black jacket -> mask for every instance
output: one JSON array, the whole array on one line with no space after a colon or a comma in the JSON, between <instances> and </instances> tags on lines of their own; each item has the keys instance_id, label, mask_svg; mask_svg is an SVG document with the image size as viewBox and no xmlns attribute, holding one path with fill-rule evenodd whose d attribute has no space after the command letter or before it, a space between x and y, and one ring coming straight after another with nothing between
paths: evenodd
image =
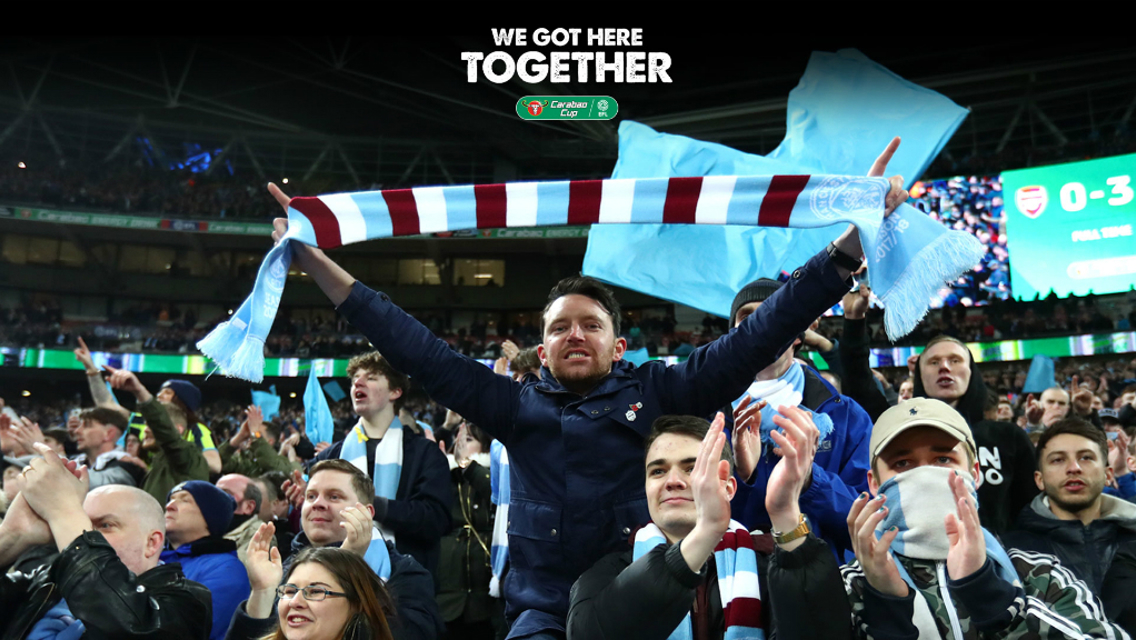
<instances>
[{"instance_id":1,"label":"black jacket","mask_svg":"<svg viewBox=\"0 0 1136 640\"><path fill-rule=\"evenodd\" d=\"M137 577L126 568L101 533L90 531L77 538L51 563L30 574L17 573L5 575L0 581L0 611L7 620L2 636L4 640L17 640L23 638L44 613L63 598L76 619L86 625L85 639L101 639L206 640L211 630L212 613L210 593L204 586L186 579L179 564L167 564L156 567Z\"/></svg>"},{"instance_id":2,"label":"black jacket","mask_svg":"<svg viewBox=\"0 0 1136 640\"><path fill-rule=\"evenodd\" d=\"M720 640L724 633L724 614L717 585L718 581L712 557L700 574L690 571L678 545L660 545L634 563L632 550L609 554L581 576L572 588L567 630L569 640L665 640L690 612L694 640ZM762 626L768 637L810 640L852 638L851 611L834 557L826 543L810 534L805 543L791 552L773 550L770 536L755 536L762 607Z\"/></svg>"},{"instance_id":3,"label":"black jacket","mask_svg":"<svg viewBox=\"0 0 1136 640\"><path fill-rule=\"evenodd\" d=\"M1045 503L1043 495L1038 495L1029 506L1022 510L1015 524L1015 529L1004 536L1005 545L1016 549L1054 555L1081 580L1102 600L1106 615L1132 635L1136 633L1136 504L1104 494L1101 517L1085 526L1078 520L1061 520L1056 518Z\"/></svg>"},{"instance_id":4,"label":"black jacket","mask_svg":"<svg viewBox=\"0 0 1136 640\"><path fill-rule=\"evenodd\" d=\"M403 459L396 499L374 498L374 519L395 534L397 551L411 556L436 578L441 538L452 529L451 508L453 497L447 460L436 444L409 428L403 428ZM322 460L339 458L343 439L323 451L308 464L308 468ZM368 448L368 477L372 476L374 448ZM372 439L368 444L380 442Z\"/></svg>"}]
</instances>

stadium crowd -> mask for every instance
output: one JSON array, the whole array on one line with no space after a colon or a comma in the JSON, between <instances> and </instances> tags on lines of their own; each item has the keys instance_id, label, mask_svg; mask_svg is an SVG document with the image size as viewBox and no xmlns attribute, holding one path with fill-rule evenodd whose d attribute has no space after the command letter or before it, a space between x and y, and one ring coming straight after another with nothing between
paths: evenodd
<instances>
[{"instance_id":1,"label":"stadium crowd","mask_svg":"<svg viewBox=\"0 0 1136 640\"><path fill-rule=\"evenodd\" d=\"M53 344L73 350L88 385L80 404L20 399L0 410L4 513L0 528L0 607L4 638L556 638L917 637L1125 637L1136 628L1136 594L1127 588L1136 547L1136 437L1136 359L1065 360L1040 394L1025 393L1026 375L1017 363L980 368L959 338L975 327L953 309L934 314L916 338L926 345L899 380L871 370L869 289L849 291L860 243L852 227L784 282L761 278L738 291L726 326L705 322L706 342L675 366L656 360L636 366L622 358L629 347L652 338L643 327L628 328L613 292L589 277L568 277L552 288L530 347L503 340L494 369L469 358L436 331L361 283L316 248L300 246L294 260L321 288L342 319L315 326L278 326L298 347L309 333L352 330L349 393L323 411L288 401L277 412L210 398L211 384L174 378L150 389L130 370L99 366L72 327L65 338L58 306L44 303L4 313L13 326L55 325ZM1087 306L1062 313L1065 331L1103 324ZM1030 318L1058 316L1055 306L1015 324L991 320L994 335L1015 335ZM195 332L197 324L167 308L164 322ZM801 352L817 350L830 368L818 373ZM838 302L846 312L840 321L817 321ZM489 340L481 325L464 335ZM892 209L906 196L893 190Z\"/></svg>"}]
</instances>

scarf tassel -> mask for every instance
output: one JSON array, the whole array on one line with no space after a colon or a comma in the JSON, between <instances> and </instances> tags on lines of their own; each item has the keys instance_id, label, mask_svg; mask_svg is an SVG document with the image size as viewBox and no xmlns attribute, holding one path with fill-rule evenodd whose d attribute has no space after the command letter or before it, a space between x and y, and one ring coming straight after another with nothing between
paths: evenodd
<instances>
[{"instance_id":1,"label":"scarf tassel","mask_svg":"<svg viewBox=\"0 0 1136 640\"><path fill-rule=\"evenodd\" d=\"M879 296L886 310L884 317L885 330L890 340L894 341L912 332L929 311L928 302L945 283L957 277L971 265L978 264L987 250L978 239L967 233L944 233L919 250L902 272L892 287Z\"/></svg>"}]
</instances>

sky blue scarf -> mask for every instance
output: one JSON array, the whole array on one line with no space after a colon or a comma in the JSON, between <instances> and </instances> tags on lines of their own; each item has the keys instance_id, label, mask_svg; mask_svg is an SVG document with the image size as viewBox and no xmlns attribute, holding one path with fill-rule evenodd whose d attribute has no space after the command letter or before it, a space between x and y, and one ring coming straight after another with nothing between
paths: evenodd
<instances>
[{"instance_id":1,"label":"sky blue scarf","mask_svg":"<svg viewBox=\"0 0 1136 640\"><path fill-rule=\"evenodd\" d=\"M733 403L735 409L747 397L752 397L755 401L766 400L767 404L761 411L760 437L763 443L768 446L764 448L767 455L777 445L768 434L775 429L782 434L783 430L774 423L773 417L778 414L777 407L782 405L797 406L806 411L812 416L813 421L819 432L819 440L824 441L834 428L832 420L828 415L821 412L815 412L801 405L805 383L805 373L801 364L794 361L783 375L776 380L762 381L755 381L743 396Z\"/></svg>"},{"instance_id":2,"label":"sky blue scarf","mask_svg":"<svg viewBox=\"0 0 1136 640\"><path fill-rule=\"evenodd\" d=\"M349 462L372 479L376 497L381 497L390 500L396 499L400 482L403 451L403 428L398 418L394 417L387 431L375 449L373 469L367 469L367 436L360 420L346 435L340 450L340 458ZM380 528L384 537L392 542L396 541L394 533L380 524Z\"/></svg>"}]
</instances>

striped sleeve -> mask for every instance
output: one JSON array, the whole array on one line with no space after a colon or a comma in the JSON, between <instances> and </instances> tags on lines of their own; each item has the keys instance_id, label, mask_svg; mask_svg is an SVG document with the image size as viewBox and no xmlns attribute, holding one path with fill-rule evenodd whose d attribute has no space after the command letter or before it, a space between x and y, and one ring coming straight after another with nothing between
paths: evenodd
<instances>
[{"instance_id":1,"label":"striped sleeve","mask_svg":"<svg viewBox=\"0 0 1136 640\"><path fill-rule=\"evenodd\" d=\"M998 638L1038 637L1050 639L1077 638L1097 638L1109 640L1129 640L1129 635L1121 628L1108 620L1101 603L1084 582L1078 579L1052 555L1009 549L1008 553L1022 581L1025 592L1025 603L1018 622Z\"/></svg>"}]
</instances>

